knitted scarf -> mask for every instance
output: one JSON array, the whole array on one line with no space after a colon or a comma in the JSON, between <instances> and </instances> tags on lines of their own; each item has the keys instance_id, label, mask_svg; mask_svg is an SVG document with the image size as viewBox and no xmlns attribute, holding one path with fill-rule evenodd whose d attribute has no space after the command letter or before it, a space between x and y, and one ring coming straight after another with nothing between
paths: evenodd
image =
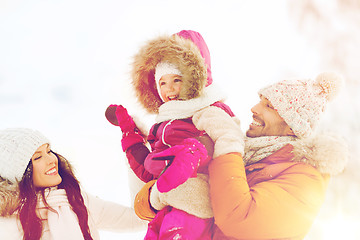
<instances>
[{"instance_id":1,"label":"knitted scarf","mask_svg":"<svg viewBox=\"0 0 360 240\"><path fill-rule=\"evenodd\" d=\"M257 162L267 157L281 148L290 143L290 144L297 140L297 138L292 136L266 136L262 137L258 137L252 138L246 137L245 140L245 147L244 162L246 166Z\"/></svg>"},{"instance_id":2,"label":"knitted scarf","mask_svg":"<svg viewBox=\"0 0 360 240\"><path fill-rule=\"evenodd\" d=\"M159 109L159 113L156 118L157 123L170 120L177 119L183 119L191 117L197 112L202 109L218 101L224 100L225 96L223 92L216 85L212 84L204 89L202 93L199 97L187 100L183 100L169 101L161 105Z\"/></svg>"},{"instance_id":3,"label":"knitted scarf","mask_svg":"<svg viewBox=\"0 0 360 240\"><path fill-rule=\"evenodd\" d=\"M46 200L50 207L56 211L55 212L46 208L41 196L39 196L39 200L37 207L38 213L42 219L47 220L47 224L43 230L46 236L53 240L62 240L66 239L83 240L84 238L82 232L80 228L78 219L76 215L73 211L69 202L68 201L66 193L64 189L60 189L52 188L49 192L48 188L45 192Z\"/></svg>"}]
</instances>

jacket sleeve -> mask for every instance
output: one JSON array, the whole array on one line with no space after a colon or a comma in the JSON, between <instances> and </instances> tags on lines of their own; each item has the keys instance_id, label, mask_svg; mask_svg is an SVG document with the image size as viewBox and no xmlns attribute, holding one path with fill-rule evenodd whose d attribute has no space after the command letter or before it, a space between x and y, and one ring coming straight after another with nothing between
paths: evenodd
<instances>
[{"instance_id":1,"label":"jacket sleeve","mask_svg":"<svg viewBox=\"0 0 360 240\"><path fill-rule=\"evenodd\" d=\"M212 205L216 224L219 228L226 236L238 239L276 239L281 238L302 239L311 226L312 223L319 210L324 198L327 181L315 168L304 164L298 163L285 170L277 177L270 180L260 182L249 188L242 158L240 154L228 154L214 159L210 164L209 168L210 184L210 194L212 201Z\"/></svg>"},{"instance_id":2,"label":"jacket sleeve","mask_svg":"<svg viewBox=\"0 0 360 240\"><path fill-rule=\"evenodd\" d=\"M143 143L138 143L134 145L133 145L127 149L126 154L130 167L138 178L144 182L148 182L156 178L156 176L147 170L146 171L145 165L145 161L147 158L151 158L152 153L150 151L148 147ZM147 138L147 140L151 145L155 140L155 135L152 133L155 131L156 125L153 125Z\"/></svg>"},{"instance_id":3,"label":"jacket sleeve","mask_svg":"<svg viewBox=\"0 0 360 240\"><path fill-rule=\"evenodd\" d=\"M192 119L194 124L198 130L202 131L203 129L207 133L214 142L214 150L213 157L215 158L222 155L233 152L244 153L244 135L240 127L240 121L235 117L233 117L227 112L223 109L217 106L210 106L198 111L194 114Z\"/></svg>"},{"instance_id":4,"label":"jacket sleeve","mask_svg":"<svg viewBox=\"0 0 360 240\"><path fill-rule=\"evenodd\" d=\"M151 180L155 179L155 176L145 169L144 163L145 159L149 156L150 152L148 148L142 143L138 143L128 148L126 152L126 156L128 160L130 167L137 177L144 182L148 182Z\"/></svg>"},{"instance_id":5,"label":"jacket sleeve","mask_svg":"<svg viewBox=\"0 0 360 240\"><path fill-rule=\"evenodd\" d=\"M157 181L153 180L145 184L141 190L138 193L135 198L134 205L135 212L138 217L144 220L151 221L156 215L156 210L152 208L149 199L150 201L150 193L152 188L156 182Z\"/></svg>"},{"instance_id":6,"label":"jacket sleeve","mask_svg":"<svg viewBox=\"0 0 360 240\"><path fill-rule=\"evenodd\" d=\"M83 192L84 199L87 203L88 210L89 214L89 218L91 217L95 224L98 229L116 232L129 231L136 231L145 230L147 222L144 221L138 218L135 213L133 208L128 207L108 201L103 200L97 197L84 193Z\"/></svg>"}]
</instances>

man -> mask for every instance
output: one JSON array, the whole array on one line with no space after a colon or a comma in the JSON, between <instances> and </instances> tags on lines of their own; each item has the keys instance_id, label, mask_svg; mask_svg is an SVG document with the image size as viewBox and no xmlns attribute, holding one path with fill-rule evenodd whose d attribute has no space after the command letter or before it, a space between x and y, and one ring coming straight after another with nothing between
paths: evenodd
<instances>
[{"instance_id":1,"label":"man","mask_svg":"<svg viewBox=\"0 0 360 240\"><path fill-rule=\"evenodd\" d=\"M329 177L343 171L348 156L347 147L341 138L330 135L323 135L316 132L315 127L318 122L327 102L335 96L342 81L341 77L333 73L322 73L314 80L285 80L259 90L260 102L252 108L253 120L246 134L245 145L245 154L233 153L223 155L213 159L209 166L209 193L216 226L214 230L213 239L303 239L309 230L324 200ZM183 210L196 209L195 207L184 207L177 199L182 189L187 190L191 187L194 196L189 196L189 190L185 193L191 200L199 192L204 192L204 179L194 178L179 187L176 195L159 193L154 186L151 191L151 204L159 206L158 201ZM140 217L151 217L151 209L145 207L148 202L149 189L155 183L148 183L137 196L135 204L136 211ZM196 205L196 201L188 201L187 204ZM192 214L198 214L195 210ZM196 126L196 119L193 119Z\"/></svg>"}]
</instances>

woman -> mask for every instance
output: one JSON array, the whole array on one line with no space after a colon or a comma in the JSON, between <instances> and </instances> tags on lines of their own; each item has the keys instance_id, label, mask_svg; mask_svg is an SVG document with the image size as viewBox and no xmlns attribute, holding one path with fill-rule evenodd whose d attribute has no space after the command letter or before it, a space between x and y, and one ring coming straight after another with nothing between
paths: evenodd
<instances>
[{"instance_id":1,"label":"woman","mask_svg":"<svg viewBox=\"0 0 360 240\"><path fill-rule=\"evenodd\" d=\"M0 131L0 239L23 239L27 240L48 239L80 239L91 240L100 239L98 229L114 231L131 230L139 230L146 224L139 220L131 208L98 199L83 192L78 181L74 175L70 164L65 158L51 150L50 142L39 132L34 130L18 128L19 129L8 129Z\"/></svg>"}]
</instances>

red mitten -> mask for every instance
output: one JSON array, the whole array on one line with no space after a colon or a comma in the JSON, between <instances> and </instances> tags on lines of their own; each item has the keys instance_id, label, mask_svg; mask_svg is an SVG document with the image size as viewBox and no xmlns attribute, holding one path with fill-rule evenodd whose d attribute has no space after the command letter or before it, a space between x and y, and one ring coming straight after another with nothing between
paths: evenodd
<instances>
[{"instance_id":1,"label":"red mitten","mask_svg":"<svg viewBox=\"0 0 360 240\"><path fill-rule=\"evenodd\" d=\"M116 126L120 126L122 133L123 133L122 144L123 151L125 151L131 146L137 143L143 143L145 142L144 138L141 134L132 118L128 113L126 109L121 105L110 105L106 110L105 115L108 121L114 125Z\"/></svg>"},{"instance_id":2,"label":"red mitten","mask_svg":"<svg viewBox=\"0 0 360 240\"><path fill-rule=\"evenodd\" d=\"M116 126L120 126L121 129L124 134L128 132L133 132L137 127L131 116L128 113L126 109L121 105L110 105L107 109L105 113L107 120L111 123Z\"/></svg>"},{"instance_id":3,"label":"red mitten","mask_svg":"<svg viewBox=\"0 0 360 240\"><path fill-rule=\"evenodd\" d=\"M185 182L188 178L196 176L197 169L201 163L207 161L207 151L204 145L197 140L192 138L188 138L183 141L182 145L177 145L154 155L152 159L166 159L166 157L173 158L172 162L170 164L166 169L159 177L157 181L157 187L160 192L167 192L175 188Z\"/></svg>"}]
</instances>

